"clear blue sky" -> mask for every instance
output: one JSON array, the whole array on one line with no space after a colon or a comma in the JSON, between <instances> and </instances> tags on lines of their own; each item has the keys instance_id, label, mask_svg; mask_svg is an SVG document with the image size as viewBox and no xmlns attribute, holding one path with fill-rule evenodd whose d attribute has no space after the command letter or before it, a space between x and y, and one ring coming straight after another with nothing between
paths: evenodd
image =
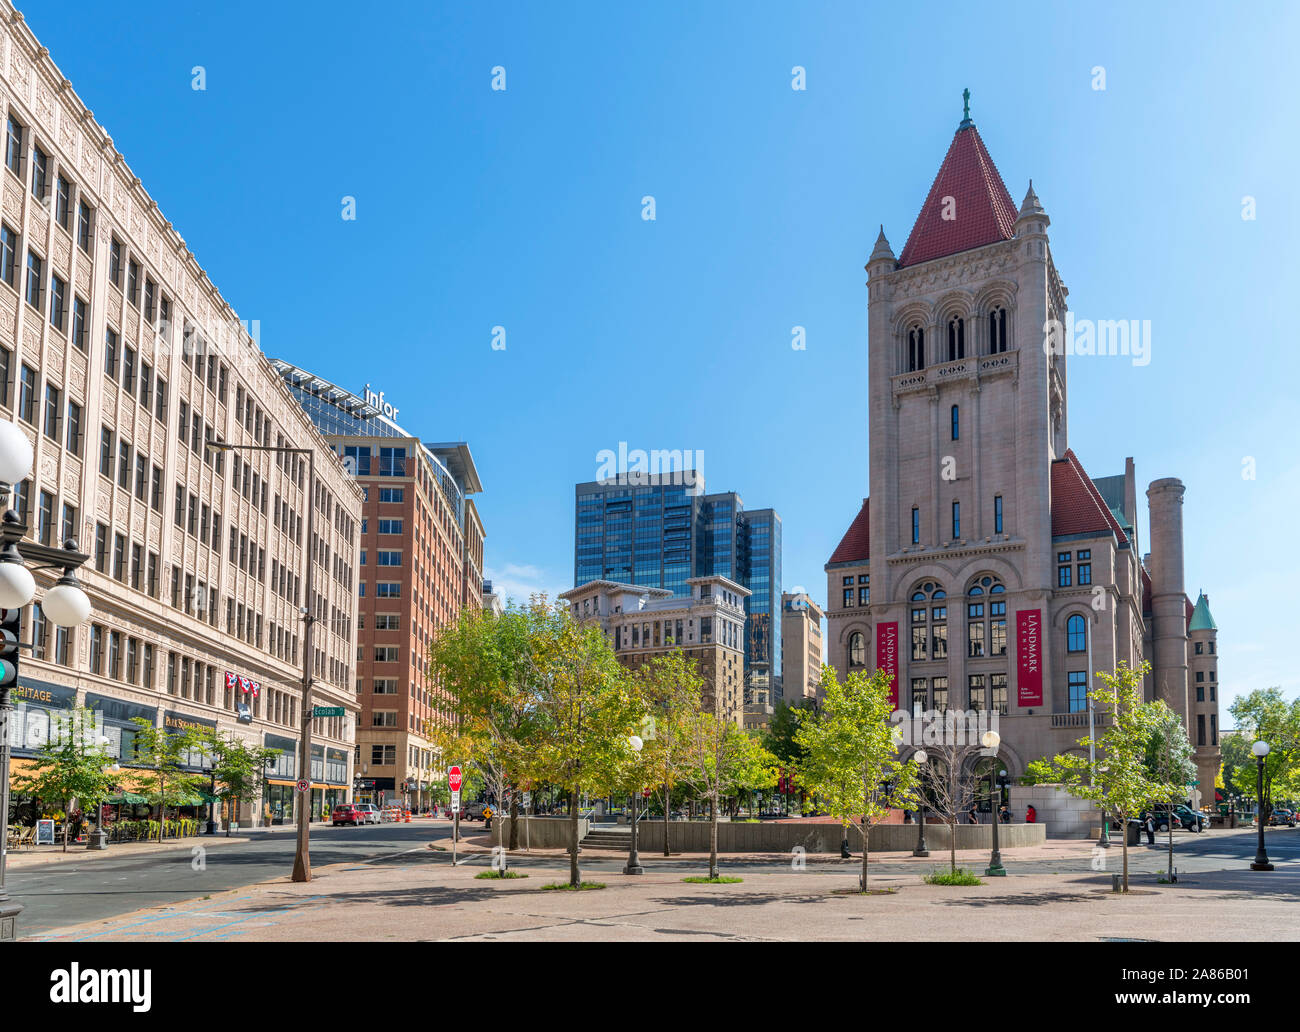
<instances>
[{"instance_id":1,"label":"clear blue sky","mask_svg":"<svg viewBox=\"0 0 1300 1032\"><path fill-rule=\"evenodd\" d=\"M972 89L972 115L1017 204L1030 177L1051 219L1053 253L1079 316L1152 320L1152 363L1077 358L1070 365L1070 441L1093 477L1117 473L1133 454L1141 483L1172 474L1186 481L1187 591L1207 590L1220 631L1224 696L1277 683L1297 693L1291 591L1298 484L1295 298L1297 9L1291 5L1021 4L722 3L681 5L392 3L388 5L136 2L129 7L65 0L25 6L28 21L241 318L260 320L263 349L358 391L368 381L401 407L400 422L428 439L469 441L483 481L489 574L513 592L572 586L573 483L594 478L598 450L618 447L703 449L709 489L739 491L749 508L774 506L784 518L784 581L825 600L824 563L867 492L865 263L880 223L899 252L961 115L961 88ZM807 351L791 350L792 326L807 327ZM790 89L792 66L807 68L807 91ZM642 196L656 197L657 221L641 220ZM495 65L506 67L506 92L489 89ZM356 197L357 220L340 218L343 196ZM206 68L207 90L191 90L193 66ZM495 325L506 327L506 350L490 348ZM1256 198L1257 219L1241 219L1245 195ZM1242 479L1243 457L1255 459L1257 480ZM1093 67L1105 67L1106 90L1093 90Z\"/></svg>"}]
</instances>

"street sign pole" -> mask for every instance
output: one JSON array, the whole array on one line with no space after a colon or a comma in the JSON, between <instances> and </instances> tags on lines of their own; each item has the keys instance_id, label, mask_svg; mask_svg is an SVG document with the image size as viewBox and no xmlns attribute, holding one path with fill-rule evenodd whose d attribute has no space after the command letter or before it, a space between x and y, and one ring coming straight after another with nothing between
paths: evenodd
<instances>
[{"instance_id":1,"label":"street sign pole","mask_svg":"<svg viewBox=\"0 0 1300 1032\"><path fill-rule=\"evenodd\" d=\"M459 766L452 766L448 772L448 781L453 819L453 867L457 862L457 856L459 821L460 799L460 792L462 781L462 773Z\"/></svg>"}]
</instances>

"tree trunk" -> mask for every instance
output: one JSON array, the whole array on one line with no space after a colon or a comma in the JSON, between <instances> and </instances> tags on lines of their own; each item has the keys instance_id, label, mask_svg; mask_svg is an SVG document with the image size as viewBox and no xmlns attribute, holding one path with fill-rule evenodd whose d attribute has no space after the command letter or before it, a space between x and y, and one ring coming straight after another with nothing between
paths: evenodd
<instances>
[{"instance_id":1,"label":"tree trunk","mask_svg":"<svg viewBox=\"0 0 1300 1032\"><path fill-rule=\"evenodd\" d=\"M1173 856L1173 811L1171 805L1167 827L1168 835L1168 853L1167 878L1171 884L1173 880L1173 872L1172 868Z\"/></svg>"},{"instance_id":2,"label":"tree trunk","mask_svg":"<svg viewBox=\"0 0 1300 1032\"><path fill-rule=\"evenodd\" d=\"M511 826L510 831L509 850L514 851L518 849L518 827L519 819L518 792L516 787L512 794L510 812Z\"/></svg>"},{"instance_id":3,"label":"tree trunk","mask_svg":"<svg viewBox=\"0 0 1300 1032\"><path fill-rule=\"evenodd\" d=\"M717 854L718 814L718 803L716 796L710 800L711 812L709 879L718 879Z\"/></svg>"},{"instance_id":4,"label":"tree trunk","mask_svg":"<svg viewBox=\"0 0 1300 1032\"><path fill-rule=\"evenodd\" d=\"M66 854L68 843L68 830L71 822L70 805L70 799L64 799L64 814L63 845L62 851Z\"/></svg>"},{"instance_id":5,"label":"tree trunk","mask_svg":"<svg viewBox=\"0 0 1300 1032\"><path fill-rule=\"evenodd\" d=\"M870 830L870 825L864 822L861 828L863 840L862 849L862 859L861 888L864 893L868 891L869 838Z\"/></svg>"},{"instance_id":6,"label":"tree trunk","mask_svg":"<svg viewBox=\"0 0 1300 1032\"><path fill-rule=\"evenodd\" d=\"M955 861L955 832L957 820L955 813L949 821L950 845L950 871L955 875L956 868Z\"/></svg>"},{"instance_id":7,"label":"tree trunk","mask_svg":"<svg viewBox=\"0 0 1300 1032\"><path fill-rule=\"evenodd\" d=\"M670 826L671 788L665 784L664 799L664 813L663 817L664 829L664 841L663 854L666 858L670 856L669 834Z\"/></svg>"},{"instance_id":8,"label":"tree trunk","mask_svg":"<svg viewBox=\"0 0 1300 1032\"><path fill-rule=\"evenodd\" d=\"M496 823L498 856L500 864L499 872L504 872L507 868L507 863L506 852L503 847L501 817L498 815ZM518 822L512 822L512 830L511 835L513 841L515 837L514 824ZM498 808L500 801L498 797Z\"/></svg>"},{"instance_id":9,"label":"tree trunk","mask_svg":"<svg viewBox=\"0 0 1300 1032\"><path fill-rule=\"evenodd\" d=\"M570 853L570 885L577 888L581 883L578 861L579 837L578 798L577 790L573 788L570 792L570 828L571 832Z\"/></svg>"},{"instance_id":10,"label":"tree trunk","mask_svg":"<svg viewBox=\"0 0 1300 1032\"><path fill-rule=\"evenodd\" d=\"M1126 823L1126 832L1123 838L1123 852L1122 850L1123 866L1122 891L1127 893L1129 886L1128 851L1127 834L1127 821Z\"/></svg>"}]
</instances>

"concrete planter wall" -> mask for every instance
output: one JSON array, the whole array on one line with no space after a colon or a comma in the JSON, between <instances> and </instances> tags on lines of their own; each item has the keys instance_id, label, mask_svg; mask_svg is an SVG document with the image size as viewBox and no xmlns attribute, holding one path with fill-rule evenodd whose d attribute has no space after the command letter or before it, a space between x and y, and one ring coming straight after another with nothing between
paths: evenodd
<instances>
[{"instance_id":1,"label":"concrete planter wall","mask_svg":"<svg viewBox=\"0 0 1300 1032\"><path fill-rule=\"evenodd\" d=\"M570 821L568 817L556 816L520 816L519 849L529 845L534 848L567 848L570 843ZM510 818L501 818L501 843L508 845L510 833ZM475 824L473 834L491 834L493 846L497 840L496 818L492 828L484 833L481 825ZM587 834L590 822L585 818L580 818L578 822L580 839ZM461 828L463 834L466 830L467 824L462 821Z\"/></svg>"},{"instance_id":2,"label":"concrete planter wall","mask_svg":"<svg viewBox=\"0 0 1300 1032\"><path fill-rule=\"evenodd\" d=\"M1101 824L1101 817L1097 808L1089 801L1072 796L1060 784L1042 784L1031 786L1011 785L1009 806L1015 819L1023 820L1027 806L1034 805L1038 822L1046 826L1048 836L1054 838L1089 838Z\"/></svg>"},{"instance_id":3,"label":"concrete planter wall","mask_svg":"<svg viewBox=\"0 0 1300 1032\"><path fill-rule=\"evenodd\" d=\"M723 853L791 853L797 845L810 854L838 854L844 833L841 825L833 823L742 823L720 822L718 826L718 850ZM870 847L872 852L912 851L916 844L918 828L914 825L882 824L871 828ZM675 822L670 823L670 847L673 852L705 853L709 851L710 825L703 821ZM1009 824L998 827L1000 848L1013 848L1043 844L1047 838L1044 825ZM992 849L991 825L960 825L956 827L958 849ZM645 819L638 826L638 848L645 853L662 852L664 827L661 820ZM929 850L949 849L949 829L947 825L926 823L926 839ZM850 829L848 837L851 851L860 852L861 836L856 829Z\"/></svg>"}]
</instances>

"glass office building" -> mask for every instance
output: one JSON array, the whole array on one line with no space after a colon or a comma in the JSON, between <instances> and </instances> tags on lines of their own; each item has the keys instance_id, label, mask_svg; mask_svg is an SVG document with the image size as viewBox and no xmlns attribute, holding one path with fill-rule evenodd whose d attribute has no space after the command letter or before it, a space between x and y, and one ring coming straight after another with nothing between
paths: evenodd
<instances>
[{"instance_id":1,"label":"glass office building","mask_svg":"<svg viewBox=\"0 0 1300 1032\"><path fill-rule=\"evenodd\" d=\"M745 695L749 702L753 689L768 691L769 701L780 694L781 517L771 508L746 512L738 493L703 494L680 481L687 480L703 486L703 479L672 474L644 476L637 483L587 482L575 487L575 586L599 579L671 590L679 597L690 596L689 577L725 576L753 592L747 600Z\"/></svg>"}]
</instances>

